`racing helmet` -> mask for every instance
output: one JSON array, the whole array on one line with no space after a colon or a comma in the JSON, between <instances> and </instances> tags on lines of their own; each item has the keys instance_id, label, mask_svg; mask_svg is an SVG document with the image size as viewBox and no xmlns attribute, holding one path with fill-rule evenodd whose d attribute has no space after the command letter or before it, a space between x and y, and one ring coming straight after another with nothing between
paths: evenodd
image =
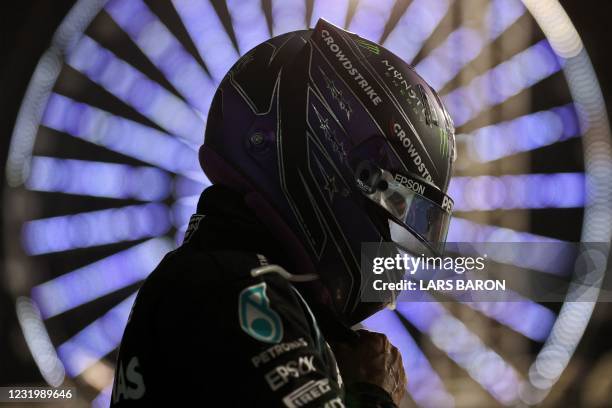
<instances>
[{"instance_id":1,"label":"racing helmet","mask_svg":"<svg viewBox=\"0 0 612 408\"><path fill-rule=\"evenodd\" d=\"M207 122L204 143L200 149L200 162L210 180L243 193L247 204L274 234L292 260L293 273L315 273L317 301L329 307L349 325L359 322L384 306L384 300L374 305L361 302L360 250L362 242L394 242L403 249L418 254L433 254L442 252L454 201L446 194L455 156L454 126L437 93L406 63L387 49L321 19L313 29L290 32L270 39L255 47L240 58L222 80L213 99Z\"/></svg>"}]
</instances>

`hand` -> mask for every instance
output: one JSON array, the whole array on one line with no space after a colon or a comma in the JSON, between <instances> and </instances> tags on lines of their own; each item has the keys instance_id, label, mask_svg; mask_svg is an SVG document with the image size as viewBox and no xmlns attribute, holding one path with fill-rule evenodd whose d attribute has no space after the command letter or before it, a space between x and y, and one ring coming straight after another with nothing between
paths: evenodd
<instances>
[{"instance_id":1,"label":"hand","mask_svg":"<svg viewBox=\"0 0 612 408\"><path fill-rule=\"evenodd\" d=\"M348 384L362 382L373 384L385 390L398 406L404 395L406 389L407 381L400 352L389 341L385 335L364 330L358 330L359 338L353 343L334 343L330 345L336 358L344 383Z\"/></svg>"}]
</instances>

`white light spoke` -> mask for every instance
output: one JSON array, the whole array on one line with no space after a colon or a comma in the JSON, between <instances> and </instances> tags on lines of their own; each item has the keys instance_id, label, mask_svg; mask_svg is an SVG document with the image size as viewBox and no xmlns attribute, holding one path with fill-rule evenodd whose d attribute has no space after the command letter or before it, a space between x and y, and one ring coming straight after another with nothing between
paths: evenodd
<instances>
[{"instance_id":1,"label":"white light spoke","mask_svg":"<svg viewBox=\"0 0 612 408\"><path fill-rule=\"evenodd\" d=\"M233 27L236 36L241 56L254 47L270 38L270 33L268 29L267 22L261 4L261 0L244 1L242 0L227 0L227 6L232 19Z\"/></svg>"},{"instance_id":2,"label":"white light spoke","mask_svg":"<svg viewBox=\"0 0 612 408\"><path fill-rule=\"evenodd\" d=\"M186 99L192 106L199 110L203 117L206 116L215 90L215 86L206 72L160 20L156 17L142 0L112 0L106 4L105 9L117 23L130 37L148 58L164 75L169 81Z\"/></svg>"},{"instance_id":3,"label":"white light spoke","mask_svg":"<svg viewBox=\"0 0 612 408\"><path fill-rule=\"evenodd\" d=\"M203 60L216 83L219 83L230 68L238 59L239 55L224 27L213 7L210 0L173 0L173 4Z\"/></svg>"},{"instance_id":4,"label":"white light spoke","mask_svg":"<svg viewBox=\"0 0 612 408\"><path fill-rule=\"evenodd\" d=\"M178 136L193 144L198 144L202 142L205 122L193 109L182 100L122 60L87 36L83 36L68 56L67 63L74 68L133 108L170 133Z\"/></svg>"},{"instance_id":5,"label":"white light spoke","mask_svg":"<svg viewBox=\"0 0 612 408\"><path fill-rule=\"evenodd\" d=\"M273 36L281 35L288 32L306 29L306 2L303 0L272 0L272 6Z\"/></svg>"},{"instance_id":6,"label":"white light spoke","mask_svg":"<svg viewBox=\"0 0 612 408\"><path fill-rule=\"evenodd\" d=\"M400 19L383 44L387 48L396 54L406 62L411 63L421 49L425 42L446 14L453 0L413 0L408 7Z\"/></svg>"}]
</instances>

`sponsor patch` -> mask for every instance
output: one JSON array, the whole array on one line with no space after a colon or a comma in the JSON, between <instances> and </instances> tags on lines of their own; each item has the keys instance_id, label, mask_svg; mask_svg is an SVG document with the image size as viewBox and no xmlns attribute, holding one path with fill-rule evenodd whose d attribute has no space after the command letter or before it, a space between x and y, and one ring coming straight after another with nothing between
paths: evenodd
<instances>
[{"instance_id":1,"label":"sponsor patch","mask_svg":"<svg viewBox=\"0 0 612 408\"><path fill-rule=\"evenodd\" d=\"M400 123L394 121L392 124L392 128L393 132L397 137L403 146L406 150L410 158L413 162L419 174L429 182L433 183L433 179L431 175L419 153L410 137L402 127Z\"/></svg>"},{"instance_id":2,"label":"sponsor patch","mask_svg":"<svg viewBox=\"0 0 612 408\"><path fill-rule=\"evenodd\" d=\"M322 407L325 408L345 408L345 406L340 397L337 397L333 399L325 403L326 404Z\"/></svg>"},{"instance_id":3,"label":"sponsor patch","mask_svg":"<svg viewBox=\"0 0 612 408\"><path fill-rule=\"evenodd\" d=\"M199 227L201 221L204 217L204 215L200 214L193 214L190 219L188 226L185 233L183 243L189 242L189 241L192 237Z\"/></svg>"},{"instance_id":4,"label":"sponsor patch","mask_svg":"<svg viewBox=\"0 0 612 408\"><path fill-rule=\"evenodd\" d=\"M283 337L283 327L282 322L278 314L270 306L269 299L266 292L267 286L265 282L248 287L241 291L239 298L239 320L241 329L250 336L260 341L268 343L279 343Z\"/></svg>"},{"instance_id":5,"label":"sponsor patch","mask_svg":"<svg viewBox=\"0 0 612 408\"><path fill-rule=\"evenodd\" d=\"M321 36L323 43L327 46L329 50L335 57L338 63L343 67L345 71L354 81L374 106L378 106L383 101L376 91L362 75L340 46L337 43L335 39L328 30L321 30Z\"/></svg>"},{"instance_id":6,"label":"sponsor patch","mask_svg":"<svg viewBox=\"0 0 612 408\"><path fill-rule=\"evenodd\" d=\"M272 391L275 391L287 384L292 379L296 379L313 372L317 370L314 365L314 356L301 356L284 364L275 367L267 373L265 374L265 378Z\"/></svg>"},{"instance_id":7,"label":"sponsor patch","mask_svg":"<svg viewBox=\"0 0 612 408\"><path fill-rule=\"evenodd\" d=\"M139 364L138 357L132 357L126 367L121 360L119 362L115 376L115 383L113 388L112 397L113 402L116 403L122 400L139 400L144 396L146 389L142 373Z\"/></svg>"},{"instance_id":8,"label":"sponsor patch","mask_svg":"<svg viewBox=\"0 0 612 408\"><path fill-rule=\"evenodd\" d=\"M301 408L314 401L315 401L330 391L329 379L321 379L319 380L312 380L292 392L283 398L283 402L287 408Z\"/></svg>"},{"instance_id":9,"label":"sponsor patch","mask_svg":"<svg viewBox=\"0 0 612 408\"><path fill-rule=\"evenodd\" d=\"M258 367L263 364L265 364L275 359L281 355L287 352L300 348L306 347L308 344L304 338L300 338L294 341L282 343L272 346L260 353L252 357L251 361L254 367Z\"/></svg>"},{"instance_id":10,"label":"sponsor patch","mask_svg":"<svg viewBox=\"0 0 612 408\"><path fill-rule=\"evenodd\" d=\"M399 174L395 174L394 180L402 185L415 192L419 194L424 196L425 194L425 185L422 184L403 175Z\"/></svg>"}]
</instances>

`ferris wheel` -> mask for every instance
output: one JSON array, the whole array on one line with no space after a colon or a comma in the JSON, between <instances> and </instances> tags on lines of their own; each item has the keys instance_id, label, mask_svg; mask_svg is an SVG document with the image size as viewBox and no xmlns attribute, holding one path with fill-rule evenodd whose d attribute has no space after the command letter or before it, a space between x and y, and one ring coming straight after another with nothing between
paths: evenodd
<instances>
[{"instance_id":1,"label":"ferris wheel","mask_svg":"<svg viewBox=\"0 0 612 408\"><path fill-rule=\"evenodd\" d=\"M197 153L216 86L236 60L254 46L276 35L313 26L320 17L383 45L407 61L442 95L457 128L459 155L449 194L455 198L455 213L449 232L448 241L538 242L560 239L532 229L529 219L531 212L554 211L577 228L576 242L609 242L612 235L612 155L609 126L603 98L586 50L567 14L556 0L480 0L472 2L445 0L230 0L226 2L203 0L80 0L66 16L38 64L20 108L11 141L4 188L6 267L25 339L45 380L53 387L74 380L94 406L109 406L115 355L139 284L153 270L164 254L179 245L201 191L210 184L199 167ZM440 360L447 360L486 395L487 401L501 405L536 404L544 398L565 369L589 321L594 302L567 302L557 309L526 299L506 305L477 303L463 305L512 336L523 338L534 352L528 363L520 365L484 340L447 305L431 301L400 304L365 321L365 327L386 333L401 352L410 379L405 406L446 407L461 405ZM531 171L530 155L578 151L583 159L582 169L567 169L560 154L558 166L550 172ZM548 83L558 91L539 107L530 103L531 96Z\"/></svg>"}]
</instances>

